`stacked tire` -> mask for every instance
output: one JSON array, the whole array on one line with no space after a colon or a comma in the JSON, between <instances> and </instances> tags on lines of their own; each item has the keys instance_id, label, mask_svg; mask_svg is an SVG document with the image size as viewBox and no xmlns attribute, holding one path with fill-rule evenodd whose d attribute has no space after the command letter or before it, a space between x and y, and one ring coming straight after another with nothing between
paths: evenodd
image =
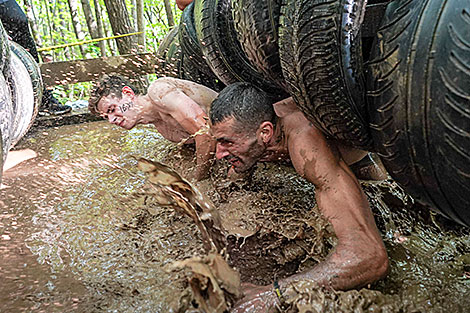
<instances>
[{"instance_id":1,"label":"stacked tire","mask_svg":"<svg viewBox=\"0 0 470 313\"><path fill-rule=\"evenodd\" d=\"M396 0L389 5L377 38L371 61L368 66L368 99L371 131L375 147L390 175L399 183L416 199L436 209L453 220L470 226L470 2L466 0Z\"/></svg>"},{"instance_id":2,"label":"stacked tire","mask_svg":"<svg viewBox=\"0 0 470 313\"><path fill-rule=\"evenodd\" d=\"M40 103L42 97L43 85L42 79L38 65L31 55L22 47L15 43L8 40L2 25L0 22L0 46L2 57L0 65L1 69L0 78L0 142L1 146L0 153L0 183L1 181L1 170L9 150L25 135L31 126L37 114Z\"/></svg>"},{"instance_id":3,"label":"stacked tire","mask_svg":"<svg viewBox=\"0 0 470 313\"><path fill-rule=\"evenodd\" d=\"M366 0L336 0L332 1L318 0L283 0L281 10L279 33L279 46L282 69L290 93L298 106L309 120L320 129L329 137L340 141L344 144L371 151L372 145L372 139L368 130L365 100L365 83L363 73L360 26L365 12Z\"/></svg>"},{"instance_id":4,"label":"stacked tire","mask_svg":"<svg viewBox=\"0 0 470 313\"><path fill-rule=\"evenodd\" d=\"M169 32L158 49L157 56L162 61L157 70L157 76L170 76L189 80L199 83L220 92L225 85L241 81L249 82L268 92L273 98L279 100L289 95L282 86L283 80L279 69L277 80L266 76L257 69L250 61L241 46L235 27L232 12L232 0L195 0L189 5L184 10L178 27Z\"/></svg>"},{"instance_id":5,"label":"stacked tire","mask_svg":"<svg viewBox=\"0 0 470 313\"><path fill-rule=\"evenodd\" d=\"M225 86L212 71L206 62L202 54L200 45L197 39L194 23L194 16L193 12L194 4L192 3L185 8L178 27L173 28L167 35L161 43L157 52L157 56L160 60L160 64L156 72L159 77L173 77L192 81L206 86L216 91L220 91Z\"/></svg>"}]
</instances>

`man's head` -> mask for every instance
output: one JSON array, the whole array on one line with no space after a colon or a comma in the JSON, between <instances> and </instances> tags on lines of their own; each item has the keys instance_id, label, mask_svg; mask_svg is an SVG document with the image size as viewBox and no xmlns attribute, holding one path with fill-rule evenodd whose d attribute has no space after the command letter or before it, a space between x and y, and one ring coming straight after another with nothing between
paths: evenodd
<instances>
[{"instance_id":1,"label":"man's head","mask_svg":"<svg viewBox=\"0 0 470 313\"><path fill-rule=\"evenodd\" d=\"M126 129L131 129L137 124L137 115L134 107L135 103L135 99L138 94L138 90L133 85L123 78L118 76L105 76L96 83L90 94L89 103L88 107L91 113L102 116L107 119L111 123L122 127Z\"/></svg>"},{"instance_id":2,"label":"man's head","mask_svg":"<svg viewBox=\"0 0 470 313\"><path fill-rule=\"evenodd\" d=\"M193 0L176 0L176 3L178 7L180 10L184 10Z\"/></svg>"},{"instance_id":3,"label":"man's head","mask_svg":"<svg viewBox=\"0 0 470 313\"><path fill-rule=\"evenodd\" d=\"M274 129L276 117L272 104L273 100L263 91L247 83L235 83L223 89L216 99L211 103L210 116L213 133L217 141L217 147L216 156L218 159L225 158L232 164L236 172L243 172L248 170L258 161L262 158L267 149L274 134Z\"/></svg>"}]
</instances>

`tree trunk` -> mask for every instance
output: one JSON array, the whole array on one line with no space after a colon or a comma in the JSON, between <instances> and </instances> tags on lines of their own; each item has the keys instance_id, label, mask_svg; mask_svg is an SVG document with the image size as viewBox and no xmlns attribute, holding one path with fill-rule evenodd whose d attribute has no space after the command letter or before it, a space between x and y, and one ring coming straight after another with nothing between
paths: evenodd
<instances>
[{"instance_id":1,"label":"tree trunk","mask_svg":"<svg viewBox=\"0 0 470 313\"><path fill-rule=\"evenodd\" d=\"M174 20L174 18L172 8L170 2L170 0L164 0L165 9L168 21L168 25L170 28L174 26L175 25Z\"/></svg>"},{"instance_id":2,"label":"tree trunk","mask_svg":"<svg viewBox=\"0 0 470 313\"><path fill-rule=\"evenodd\" d=\"M137 16L137 11L136 13L137 7L136 0L130 0L131 4L130 14L131 18L131 24L136 24Z\"/></svg>"},{"instance_id":3,"label":"tree trunk","mask_svg":"<svg viewBox=\"0 0 470 313\"><path fill-rule=\"evenodd\" d=\"M89 0L81 0L83 12L84 12L85 17L87 25L91 38L94 39L100 38L100 35L99 35L97 22L94 17L90 4ZM105 48L104 43L105 42L101 41L97 43L97 45L100 49L101 53L101 56L105 56Z\"/></svg>"},{"instance_id":4,"label":"tree trunk","mask_svg":"<svg viewBox=\"0 0 470 313\"><path fill-rule=\"evenodd\" d=\"M67 17L66 19L67 14L65 6L60 6L58 9L58 14L59 26L54 25L54 32L59 33L61 37L62 38L66 38L66 31L68 34L70 27L70 23L67 23ZM75 51L73 48L67 48L63 49L57 50L52 54L55 56L59 54L61 52L63 53L60 59L58 60L63 60L65 57L65 60L69 60L74 59ZM54 60L56 59L55 57Z\"/></svg>"},{"instance_id":5,"label":"tree trunk","mask_svg":"<svg viewBox=\"0 0 470 313\"><path fill-rule=\"evenodd\" d=\"M158 49L156 29L152 28L149 30L151 31L153 35L152 41L153 50L155 51ZM148 9L144 11L144 13L147 19L146 19L148 23L149 24L153 25L154 23L153 14L152 10L148 10Z\"/></svg>"},{"instance_id":6,"label":"tree trunk","mask_svg":"<svg viewBox=\"0 0 470 313\"><path fill-rule=\"evenodd\" d=\"M144 51L145 51L145 30L144 9L144 1L142 0L136 0L136 6L137 20L136 18L137 24L137 28L138 32L142 32L142 33L138 35L138 39L139 51L143 52Z\"/></svg>"},{"instance_id":7,"label":"tree trunk","mask_svg":"<svg viewBox=\"0 0 470 313\"><path fill-rule=\"evenodd\" d=\"M76 0L68 0L68 3L73 27L76 37L79 41L83 41L85 37L85 35L83 31L82 30L79 18L78 11L78 4ZM84 47L81 45L79 45L80 52L82 56L82 58L86 56Z\"/></svg>"},{"instance_id":8,"label":"tree trunk","mask_svg":"<svg viewBox=\"0 0 470 313\"><path fill-rule=\"evenodd\" d=\"M114 35L129 34L127 33L135 32L131 24L127 8L125 4L125 0L104 0L108 14L109 19L111 26ZM117 38L116 41L120 54L131 54L136 52L136 44L137 42L135 36L125 36L127 37Z\"/></svg>"},{"instance_id":9,"label":"tree trunk","mask_svg":"<svg viewBox=\"0 0 470 313\"><path fill-rule=\"evenodd\" d=\"M101 7L99 0L94 0L95 13L96 17L97 25L98 36L101 38L105 38L105 34L102 20ZM109 45L109 41L108 40L106 41L101 41L100 44L101 55L106 57L106 49L105 44L107 41ZM112 52L112 48L113 47L109 46L110 51Z\"/></svg>"},{"instance_id":10,"label":"tree trunk","mask_svg":"<svg viewBox=\"0 0 470 313\"><path fill-rule=\"evenodd\" d=\"M106 40L107 43L112 55L114 56L119 54L116 47L116 41L114 40ZM111 33L113 32L108 29L108 25L105 23L103 24L104 36L106 37L110 37L114 34Z\"/></svg>"},{"instance_id":11,"label":"tree trunk","mask_svg":"<svg viewBox=\"0 0 470 313\"><path fill-rule=\"evenodd\" d=\"M47 32L49 36L51 42L53 46L55 43L54 39L52 35L52 29L53 29L50 17L50 13L48 4L47 4L46 0L42 1L44 2L46 12L47 22Z\"/></svg>"},{"instance_id":12,"label":"tree trunk","mask_svg":"<svg viewBox=\"0 0 470 313\"><path fill-rule=\"evenodd\" d=\"M29 0L24 0L24 3L25 13L28 19L29 24L31 31L32 36L38 48L43 46L43 42L41 36L38 36L38 27L36 19L32 5L33 5L31 1ZM42 61L44 61L44 56L45 56L44 52L37 52L40 56Z\"/></svg>"}]
</instances>

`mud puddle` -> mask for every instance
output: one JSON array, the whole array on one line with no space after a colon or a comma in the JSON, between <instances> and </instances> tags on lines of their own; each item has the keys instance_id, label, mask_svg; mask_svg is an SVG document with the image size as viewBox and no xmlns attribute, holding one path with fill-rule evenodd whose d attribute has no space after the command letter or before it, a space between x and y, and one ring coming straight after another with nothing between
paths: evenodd
<instances>
[{"instance_id":1,"label":"mud puddle","mask_svg":"<svg viewBox=\"0 0 470 313\"><path fill-rule=\"evenodd\" d=\"M54 312L82 311L103 312L170 312L181 306L178 302L182 299L191 302L191 296L186 293L188 272L181 270L168 270L174 261L181 261L194 256L205 257L201 236L189 217L178 214L175 210L157 205L145 192L147 184L145 174L137 169L135 156L171 164L184 177L192 177L192 151L167 143L152 127L143 127L126 132L103 122L98 122L37 131L23 140L17 148L31 148L39 154L37 158L26 161L5 173L3 183L9 187L0 190L0 276L2 288L0 311L11 312L35 311ZM446 311L465 312L470 303L470 236L468 230L448 222L415 205L393 183L371 184L363 182L364 187L371 203L391 259L392 271L387 278L364 290L332 293L320 290L313 291L306 285L298 286L298 308L329 312L439 312ZM233 182L225 179L225 167L219 163L212 172L211 178L196 184L218 209L225 225L232 233L227 239L230 252L229 262L240 272L242 281L262 284L272 282L274 275L281 277L310 267L322 260L335 245L335 237L331 229L318 213L314 202L314 189L302 179L287 165L260 165L249 178Z\"/></svg>"}]
</instances>

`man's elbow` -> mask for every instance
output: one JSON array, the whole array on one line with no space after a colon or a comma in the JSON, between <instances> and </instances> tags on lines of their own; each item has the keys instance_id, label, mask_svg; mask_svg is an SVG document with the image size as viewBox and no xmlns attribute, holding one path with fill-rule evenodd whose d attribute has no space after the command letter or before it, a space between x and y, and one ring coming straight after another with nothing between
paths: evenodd
<instances>
[{"instance_id":1,"label":"man's elbow","mask_svg":"<svg viewBox=\"0 0 470 313\"><path fill-rule=\"evenodd\" d=\"M390 265L388 256L386 251L383 246L374 250L374 253L368 254L367 260L365 260L368 269L366 273L365 281L365 285L375 282L387 276L390 270Z\"/></svg>"}]
</instances>

